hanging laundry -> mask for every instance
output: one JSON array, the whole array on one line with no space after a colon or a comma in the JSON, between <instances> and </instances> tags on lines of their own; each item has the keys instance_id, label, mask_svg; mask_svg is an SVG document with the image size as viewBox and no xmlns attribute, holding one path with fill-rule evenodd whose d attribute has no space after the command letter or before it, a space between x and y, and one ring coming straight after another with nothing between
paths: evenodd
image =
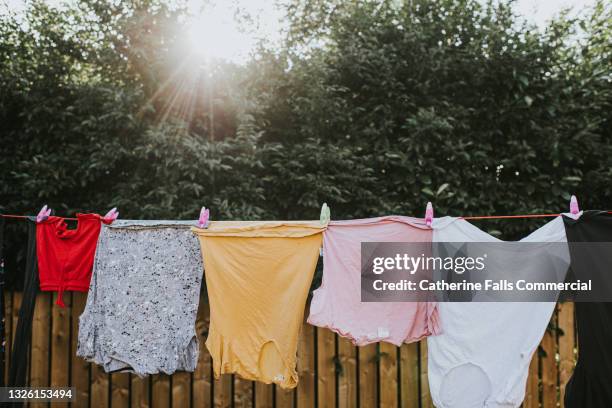
<instances>
[{"instance_id":1,"label":"hanging laundry","mask_svg":"<svg viewBox=\"0 0 612 408\"><path fill-rule=\"evenodd\" d=\"M376 218L330 222L323 236L323 259L324 265L322 283L320 287L314 291L307 323L330 329L360 346L382 341L397 345L417 341L427 336L438 332L438 317L436 302L361 302L361 242L422 242L431 244L432 230L424 224L422 219L397 216L388 216Z\"/></svg>"},{"instance_id":2,"label":"hanging laundry","mask_svg":"<svg viewBox=\"0 0 612 408\"><path fill-rule=\"evenodd\" d=\"M0 216L0 387L4 387L6 385L5 378L5 368L6 360L5 362L6 348L6 332L5 327L6 323L5 314L5 303L4 290L5 282L4 259L4 228L5 222L4 218Z\"/></svg>"},{"instance_id":3,"label":"hanging laundry","mask_svg":"<svg viewBox=\"0 0 612 408\"><path fill-rule=\"evenodd\" d=\"M189 228L196 221L152 221L119 220L103 227L95 257L93 274L85 309L79 320L79 331L77 355L102 366L106 372L129 371L141 376L158 373L171 374L178 370L185 371L194 371L197 363L199 343L195 331L195 327L203 270L199 245Z\"/></svg>"},{"instance_id":4,"label":"hanging laundry","mask_svg":"<svg viewBox=\"0 0 612 408\"><path fill-rule=\"evenodd\" d=\"M609 350L612 343L612 303L594 302L575 302L575 308L578 336L578 360L573 374L566 387L565 396L565 408L607 408L612 407L612 389L609 376L612 371L612 355ZM581 242L604 243L612 242L612 215L605 212L595 211L586 211L576 220L564 216L565 227L570 249L572 275L579 279L592 274L606 277L597 281L600 289L611 291L609 275L612 267L612 252L599 250L594 246L591 256L585 256L584 249L571 244Z\"/></svg>"},{"instance_id":5,"label":"hanging laundry","mask_svg":"<svg viewBox=\"0 0 612 408\"><path fill-rule=\"evenodd\" d=\"M495 407L519 407L524 399L528 370L532 357L544 333L555 307L556 302L442 302L438 304L440 326L442 334L428 337L428 377L433 402L437 408ZM521 252L520 256L509 252L510 262L503 262L515 275L526 276L534 275L541 262L547 262L547 267L563 280L569 264L569 254L566 245L554 245L548 254L539 246L533 251ZM442 217L433 221L433 242L503 242L479 229L465 220L449 217ZM567 242L561 216L553 220L520 241L539 243ZM534 263L540 257L546 260ZM507 267L501 265L491 267Z\"/></svg>"},{"instance_id":6,"label":"hanging laundry","mask_svg":"<svg viewBox=\"0 0 612 408\"><path fill-rule=\"evenodd\" d=\"M28 241L26 251L26 261L24 277L24 285L22 301L20 305L17 324L10 361L8 385L12 387L23 387L27 386L26 374L29 366L28 362L32 333L33 316L39 287L39 281L36 248L36 217L28 217L26 222L28 233Z\"/></svg>"},{"instance_id":7,"label":"hanging laundry","mask_svg":"<svg viewBox=\"0 0 612 408\"><path fill-rule=\"evenodd\" d=\"M41 291L57 291L58 295L56 304L64 308L63 295L64 291L72 291L87 292L89 288L95 251L102 223L109 223L98 214L77 214L77 227L73 229L68 229L65 219L60 217L50 216L36 225L36 237L40 287Z\"/></svg>"},{"instance_id":8,"label":"hanging laundry","mask_svg":"<svg viewBox=\"0 0 612 408\"><path fill-rule=\"evenodd\" d=\"M215 378L225 373L236 373L246 379L278 384L285 389L297 386L296 357L299 331L301 327L306 300L318 259L324 225L317 222L219 222L212 221L207 229L193 228L200 240L204 261L206 282L210 304L210 327L206 345L212 356Z\"/></svg>"}]
</instances>

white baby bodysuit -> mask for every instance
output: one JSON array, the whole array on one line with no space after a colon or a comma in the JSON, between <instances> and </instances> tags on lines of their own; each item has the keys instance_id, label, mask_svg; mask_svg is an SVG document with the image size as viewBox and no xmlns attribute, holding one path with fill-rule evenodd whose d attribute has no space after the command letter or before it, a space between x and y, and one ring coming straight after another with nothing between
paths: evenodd
<instances>
[{"instance_id":1,"label":"white baby bodysuit","mask_svg":"<svg viewBox=\"0 0 612 408\"><path fill-rule=\"evenodd\" d=\"M528 370L532 356L545 332L548 323L554 310L555 302L439 302L438 307L442 334L428 337L428 378L433 402L437 408L469 408L484 407L507 408L520 406L524 398ZM443 217L433 221L433 242L502 242L461 218ZM520 242L567 242L562 217L557 217L525 238ZM535 255L513 256L514 261L508 265L513 271L527 276L537 268L538 262L534 262ZM558 275L565 273L569 264L569 254L564 245L555 248L562 248L546 260Z\"/></svg>"}]
</instances>

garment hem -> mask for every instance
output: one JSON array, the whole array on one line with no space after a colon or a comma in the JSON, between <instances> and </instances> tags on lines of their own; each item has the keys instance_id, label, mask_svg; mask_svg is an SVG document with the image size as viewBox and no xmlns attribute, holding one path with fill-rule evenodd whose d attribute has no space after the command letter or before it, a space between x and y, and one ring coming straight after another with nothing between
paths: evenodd
<instances>
[{"instance_id":1,"label":"garment hem","mask_svg":"<svg viewBox=\"0 0 612 408\"><path fill-rule=\"evenodd\" d=\"M275 384L284 389L292 389L297 387L299 381L296 369L297 359L292 364L288 363L285 357L280 353L280 349L274 339L262 340L257 348L257 359L260 360L262 350L265 345L270 342L274 344L281 358L284 369L290 372L290 377L284 381L266 380L262 379L256 372L261 370L257 369L254 371L250 370L243 365L243 359L238 356L235 352L230 353L237 360L237 364L224 360L222 356L223 352L219 353L213 350L211 335L210 333L205 343L206 347L213 358L214 363L216 355L220 364L213 364L213 370L215 379L219 379L222 374L236 374L247 380L261 382L267 384ZM223 344L223 336L215 335Z\"/></svg>"},{"instance_id":2,"label":"garment hem","mask_svg":"<svg viewBox=\"0 0 612 408\"><path fill-rule=\"evenodd\" d=\"M327 323L318 322L309 317L306 322L313 326L327 329L349 340L354 346L362 347L380 342L384 342L399 347L403 344L410 344L419 341L437 333L435 333L428 329L427 332L417 337L413 336L404 338L401 342L394 341L386 337L379 337L371 340L361 341L356 340L356 337L350 332L336 328Z\"/></svg>"},{"instance_id":3,"label":"garment hem","mask_svg":"<svg viewBox=\"0 0 612 408\"><path fill-rule=\"evenodd\" d=\"M89 285L86 286L69 284L68 285L64 285L63 290L65 291L88 292L89 288ZM60 291L60 286L62 285L56 284L43 284L45 285L40 285L40 290L43 291L56 291L54 292Z\"/></svg>"}]
</instances>

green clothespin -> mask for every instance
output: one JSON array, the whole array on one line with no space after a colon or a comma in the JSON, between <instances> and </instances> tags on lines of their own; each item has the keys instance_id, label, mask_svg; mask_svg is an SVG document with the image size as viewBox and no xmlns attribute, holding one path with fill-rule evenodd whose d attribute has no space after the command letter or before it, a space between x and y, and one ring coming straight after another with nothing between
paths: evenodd
<instances>
[{"instance_id":1,"label":"green clothespin","mask_svg":"<svg viewBox=\"0 0 612 408\"><path fill-rule=\"evenodd\" d=\"M327 205L326 203L323 203L321 210L320 219L320 223L324 225L327 225L330 221L331 217L331 213L330 209Z\"/></svg>"}]
</instances>

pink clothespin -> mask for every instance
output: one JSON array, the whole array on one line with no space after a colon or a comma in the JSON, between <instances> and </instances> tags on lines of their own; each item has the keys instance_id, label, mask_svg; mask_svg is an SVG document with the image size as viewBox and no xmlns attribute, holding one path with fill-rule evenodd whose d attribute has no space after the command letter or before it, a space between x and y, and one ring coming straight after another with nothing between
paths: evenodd
<instances>
[{"instance_id":1,"label":"pink clothespin","mask_svg":"<svg viewBox=\"0 0 612 408\"><path fill-rule=\"evenodd\" d=\"M574 219L578 219L580 211L577 199L575 195L572 195L570 201L570 214L572 215Z\"/></svg>"},{"instance_id":2,"label":"pink clothespin","mask_svg":"<svg viewBox=\"0 0 612 408\"><path fill-rule=\"evenodd\" d=\"M425 222L427 226L431 227L434 215L433 207L431 202L428 202L426 208L425 218Z\"/></svg>"},{"instance_id":3,"label":"pink clothespin","mask_svg":"<svg viewBox=\"0 0 612 408\"><path fill-rule=\"evenodd\" d=\"M116 207L113 207L103 218L104 220L108 222L112 222L118 218L119 214Z\"/></svg>"},{"instance_id":4,"label":"pink clothespin","mask_svg":"<svg viewBox=\"0 0 612 408\"><path fill-rule=\"evenodd\" d=\"M45 204L39 212L36 218L36 222L39 223L47 219L51 213L51 209L46 206Z\"/></svg>"},{"instance_id":5,"label":"pink clothespin","mask_svg":"<svg viewBox=\"0 0 612 408\"><path fill-rule=\"evenodd\" d=\"M208 208L202 207L201 210L199 218L198 225L201 228L208 228L209 222L209 217L210 213Z\"/></svg>"}]
</instances>

